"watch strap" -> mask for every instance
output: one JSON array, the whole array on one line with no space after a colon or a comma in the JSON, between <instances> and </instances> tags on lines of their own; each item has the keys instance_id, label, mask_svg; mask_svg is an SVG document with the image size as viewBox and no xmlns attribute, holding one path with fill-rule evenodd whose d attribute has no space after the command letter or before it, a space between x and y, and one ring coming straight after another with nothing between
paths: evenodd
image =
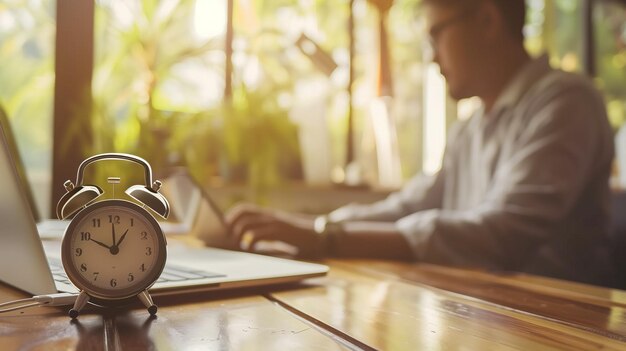
<instances>
[{"instance_id":1,"label":"watch strap","mask_svg":"<svg viewBox=\"0 0 626 351\"><path fill-rule=\"evenodd\" d=\"M314 223L314 230L317 234L321 236L323 241L326 254L334 254L337 239L341 236L344 232L343 226L341 222L334 222L330 220L328 215L322 215L315 218Z\"/></svg>"}]
</instances>

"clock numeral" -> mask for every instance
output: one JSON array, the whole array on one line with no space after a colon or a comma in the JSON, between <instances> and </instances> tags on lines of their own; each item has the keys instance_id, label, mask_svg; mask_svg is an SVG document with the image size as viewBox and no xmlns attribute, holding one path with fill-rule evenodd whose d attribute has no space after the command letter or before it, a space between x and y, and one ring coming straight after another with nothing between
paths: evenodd
<instances>
[{"instance_id":1,"label":"clock numeral","mask_svg":"<svg viewBox=\"0 0 626 351\"><path fill-rule=\"evenodd\" d=\"M81 241L87 241L91 240L91 233L89 232L81 232Z\"/></svg>"},{"instance_id":2,"label":"clock numeral","mask_svg":"<svg viewBox=\"0 0 626 351\"><path fill-rule=\"evenodd\" d=\"M75 251L75 256L79 257L80 256L81 256L83 252L81 248L76 248Z\"/></svg>"},{"instance_id":3,"label":"clock numeral","mask_svg":"<svg viewBox=\"0 0 626 351\"><path fill-rule=\"evenodd\" d=\"M130 218L130 226L133 227L134 225L134 218Z\"/></svg>"},{"instance_id":4,"label":"clock numeral","mask_svg":"<svg viewBox=\"0 0 626 351\"><path fill-rule=\"evenodd\" d=\"M100 218L95 218L93 219L92 220L92 225L94 228L99 227L97 228L101 227L101 222Z\"/></svg>"},{"instance_id":5,"label":"clock numeral","mask_svg":"<svg viewBox=\"0 0 626 351\"><path fill-rule=\"evenodd\" d=\"M147 235L148 235L146 231L142 231L140 235L141 235L141 240L147 240Z\"/></svg>"},{"instance_id":6,"label":"clock numeral","mask_svg":"<svg viewBox=\"0 0 626 351\"><path fill-rule=\"evenodd\" d=\"M120 224L120 216L118 215L112 216L114 215L109 215L109 223Z\"/></svg>"},{"instance_id":7,"label":"clock numeral","mask_svg":"<svg viewBox=\"0 0 626 351\"><path fill-rule=\"evenodd\" d=\"M99 274L99 272L93 272L93 280L96 281Z\"/></svg>"},{"instance_id":8,"label":"clock numeral","mask_svg":"<svg viewBox=\"0 0 626 351\"><path fill-rule=\"evenodd\" d=\"M86 264L82 263L84 264L81 264L80 269L81 272L85 272L87 271L87 267Z\"/></svg>"},{"instance_id":9,"label":"clock numeral","mask_svg":"<svg viewBox=\"0 0 626 351\"><path fill-rule=\"evenodd\" d=\"M116 287L117 285L117 281L114 277L114 279L111 279L110 284L111 287Z\"/></svg>"},{"instance_id":10,"label":"clock numeral","mask_svg":"<svg viewBox=\"0 0 626 351\"><path fill-rule=\"evenodd\" d=\"M152 254L152 248L150 247L146 247L146 253L144 253L148 256L151 256Z\"/></svg>"},{"instance_id":11,"label":"clock numeral","mask_svg":"<svg viewBox=\"0 0 626 351\"><path fill-rule=\"evenodd\" d=\"M134 281L134 277L132 273L129 273L128 276L127 280L129 281L127 282L131 282Z\"/></svg>"},{"instance_id":12,"label":"clock numeral","mask_svg":"<svg viewBox=\"0 0 626 351\"><path fill-rule=\"evenodd\" d=\"M140 269L143 273L144 272L146 271L145 264L141 264Z\"/></svg>"}]
</instances>

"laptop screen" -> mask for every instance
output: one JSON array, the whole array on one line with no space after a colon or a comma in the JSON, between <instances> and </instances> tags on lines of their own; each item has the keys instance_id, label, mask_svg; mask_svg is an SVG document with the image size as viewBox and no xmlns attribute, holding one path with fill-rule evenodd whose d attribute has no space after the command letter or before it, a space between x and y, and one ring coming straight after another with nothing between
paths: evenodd
<instances>
[{"instance_id":1,"label":"laptop screen","mask_svg":"<svg viewBox=\"0 0 626 351\"><path fill-rule=\"evenodd\" d=\"M45 294L57 292L54 284L40 238L37 232L35 221L28 196L32 196L23 182L23 175L19 175L18 162L16 162L17 153L13 152L11 144L8 140L13 137L7 128L6 117L0 123L0 181L0 224L0 276L0 280L33 294Z\"/></svg>"},{"instance_id":2,"label":"laptop screen","mask_svg":"<svg viewBox=\"0 0 626 351\"><path fill-rule=\"evenodd\" d=\"M19 153L19 150L11 128L8 116L2 106L0 104L0 124L3 130L3 137L9 152L13 159L15 168L21 187L28 202L32 213L37 222L42 220L35 202L33 192L27 179L24 164Z\"/></svg>"},{"instance_id":3,"label":"laptop screen","mask_svg":"<svg viewBox=\"0 0 626 351\"><path fill-rule=\"evenodd\" d=\"M206 245L214 247L233 249L237 248L231 235L228 235L228 227L225 221L224 214L218 204L207 192L204 187L197 182L189 173L185 168L178 169L163 180L162 192L169 200L175 216L184 224L185 234L190 235L202 240ZM164 232L172 234L167 225L162 223Z\"/></svg>"}]
</instances>

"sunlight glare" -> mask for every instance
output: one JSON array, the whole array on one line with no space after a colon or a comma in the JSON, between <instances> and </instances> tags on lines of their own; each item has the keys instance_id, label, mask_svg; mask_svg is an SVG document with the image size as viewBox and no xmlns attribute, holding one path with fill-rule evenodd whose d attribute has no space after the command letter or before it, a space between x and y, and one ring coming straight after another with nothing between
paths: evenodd
<instances>
[{"instance_id":1,"label":"sunlight glare","mask_svg":"<svg viewBox=\"0 0 626 351\"><path fill-rule=\"evenodd\" d=\"M194 30L195 38L200 41L206 40L224 34L226 29L227 11L227 0L196 0L194 14Z\"/></svg>"},{"instance_id":2,"label":"sunlight glare","mask_svg":"<svg viewBox=\"0 0 626 351\"><path fill-rule=\"evenodd\" d=\"M427 66L424 94L425 107L424 116L424 154L423 169L426 174L435 174L441 167L442 159L445 146L446 132L446 92L445 79L441 75L436 64L432 63Z\"/></svg>"}]
</instances>

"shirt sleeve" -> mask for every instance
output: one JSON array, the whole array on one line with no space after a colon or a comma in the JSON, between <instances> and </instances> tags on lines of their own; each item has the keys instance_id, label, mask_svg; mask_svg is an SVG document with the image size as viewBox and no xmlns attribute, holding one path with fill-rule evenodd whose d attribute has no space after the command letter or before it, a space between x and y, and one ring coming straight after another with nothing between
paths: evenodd
<instances>
[{"instance_id":1,"label":"shirt sleeve","mask_svg":"<svg viewBox=\"0 0 626 351\"><path fill-rule=\"evenodd\" d=\"M361 221L396 221L410 214L431 209L441 208L444 194L444 186L446 175L446 165L451 157L451 153L454 148L455 141L466 125L466 122L459 122L452 127L447 140L442 169L434 175L419 174L415 176L406 183L401 190L393 193L383 200L369 204L350 204L339 208L329 214L330 220L334 222Z\"/></svg>"},{"instance_id":2,"label":"shirt sleeve","mask_svg":"<svg viewBox=\"0 0 626 351\"><path fill-rule=\"evenodd\" d=\"M441 171L436 174L431 176L423 175L418 175L414 177L400 190L391 194L383 200L370 204L350 204L337 209L329 214L330 220L334 222L357 221L395 221L411 213L441 206L441 201L443 190L443 172Z\"/></svg>"},{"instance_id":3,"label":"shirt sleeve","mask_svg":"<svg viewBox=\"0 0 626 351\"><path fill-rule=\"evenodd\" d=\"M551 96L543 96L530 107L527 113L531 116L516 142L512 156L497 170L493 184L483 203L470 211L446 211L435 209L409 214L396 222L396 228L405 235L418 259L429 262L499 269L515 269L531 249L560 231L567 231L573 228L563 228L565 218L580 199L584 189L592 177L608 177L610 161L612 157L612 147L602 147L612 138L601 99L590 89L570 89Z\"/></svg>"}]
</instances>

